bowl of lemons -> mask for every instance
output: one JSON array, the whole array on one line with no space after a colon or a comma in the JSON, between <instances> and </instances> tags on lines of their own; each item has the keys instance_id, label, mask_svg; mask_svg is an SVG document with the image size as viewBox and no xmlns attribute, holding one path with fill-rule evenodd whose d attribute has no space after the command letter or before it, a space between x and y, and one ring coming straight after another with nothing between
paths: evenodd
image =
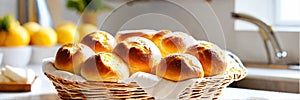
<instances>
[{"instance_id":1,"label":"bowl of lemons","mask_svg":"<svg viewBox=\"0 0 300 100\"><path fill-rule=\"evenodd\" d=\"M98 30L96 26L87 24L83 24L78 27L75 23L71 22L65 22L58 24L55 28L49 27L44 27L35 22L28 22L21 25L13 16L8 14L0 18L0 53L3 54L3 60L2 58L3 65L21 66L25 66L29 64L41 64L43 59L46 58L55 56L57 51L61 45L74 42L79 42L82 37L91 32Z\"/></svg>"},{"instance_id":2,"label":"bowl of lemons","mask_svg":"<svg viewBox=\"0 0 300 100\"><path fill-rule=\"evenodd\" d=\"M3 55L2 61L3 65L22 66L26 66L29 62L31 56L31 52L32 48L29 46L28 45L30 42L30 36L26 29L20 25L18 21L11 15L6 15L0 18L0 53L4 54Z\"/></svg>"},{"instance_id":3,"label":"bowl of lemons","mask_svg":"<svg viewBox=\"0 0 300 100\"><path fill-rule=\"evenodd\" d=\"M40 25L35 22L28 22L23 25L28 31L29 33L31 29L31 39L30 44L32 48L32 52L31 59L30 63L33 64L40 64L42 63L42 59L54 56L57 49L57 35L54 29L53 29L49 27L44 27L38 26Z\"/></svg>"}]
</instances>

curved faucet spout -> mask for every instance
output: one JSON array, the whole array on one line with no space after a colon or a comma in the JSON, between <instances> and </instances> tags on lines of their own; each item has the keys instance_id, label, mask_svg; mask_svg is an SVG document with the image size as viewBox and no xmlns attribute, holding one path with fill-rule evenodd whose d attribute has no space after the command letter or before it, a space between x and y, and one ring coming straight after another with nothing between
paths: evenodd
<instances>
[{"instance_id":1,"label":"curved faucet spout","mask_svg":"<svg viewBox=\"0 0 300 100\"><path fill-rule=\"evenodd\" d=\"M270 64L271 62L271 58L270 49L267 45L267 42L270 41L271 45L272 45L274 53L275 53L275 57L276 57L280 59L288 57L287 56L287 52L281 49L281 48L276 38L272 28L264 22L257 18L250 15L245 14L241 13L234 13L236 12L232 13L232 17L237 19L246 21L254 24L259 27L260 31L260 33L265 43L266 51L268 56L268 60Z\"/></svg>"}]
</instances>

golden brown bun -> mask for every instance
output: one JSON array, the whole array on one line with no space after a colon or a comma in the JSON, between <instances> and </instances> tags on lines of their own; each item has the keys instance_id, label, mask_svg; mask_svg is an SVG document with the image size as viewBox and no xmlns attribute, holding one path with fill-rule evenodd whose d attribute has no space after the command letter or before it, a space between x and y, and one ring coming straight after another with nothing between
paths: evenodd
<instances>
[{"instance_id":1,"label":"golden brown bun","mask_svg":"<svg viewBox=\"0 0 300 100\"><path fill-rule=\"evenodd\" d=\"M225 56L223 51L216 45L212 43L204 41L197 41L196 44L188 48L186 51L187 54L190 54L198 58L198 59L202 65L205 73L204 75L205 77L212 76L225 73L227 66L227 64Z\"/></svg>"},{"instance_id":2,"label":"golden brown bun","mask_svg":"<svg viewBox=\"0 0 300 100\"><path fill-rule=\"evenodd\" d=\"M167 34L169 34L173 32L169 30L161 30L159 31L155 34L152 36L151 41L152 41L156 44L154 45L158 45L156 46L160 45L162 38Z\"/></svg>"},{"instance_id":3,"label":"golden brown bun","mask_svg":"<svg viewBox=\"0 0 300 100\"><path fill-rule=\"evenodd\" d=\"M172 81L180 81L193 78L200 78L204 77L204 73L201 65L197 58L191 55L187 54L183 54L173 53L175 54L171 54L163 58L158 65L156 69L156 75Z\"/></svg>"},{"instance_id":4,"label":"golden brown bun","mask_svg":"<svg viewBox=\"0 0 300 100\"><path fill-rule=\"evenodd\" d=\"M111 52L115 46L116 45L116 41L114 37L110 34L106 32L102 31L96 31L98 32L93 32L85 36L81 41L81 43L82 43L88 46L93 49L96 53L101 52Z\"/></svg>"},{"instance_id":5,"label":"golden brown bun","mask_svg":"<svg viewBox=\"0 0 300 100\"><path fill-rule=\"evenodd\" d=\"M131 74L141 71L142 72L152 73L155 69L154 66L159 62L161 58L161 54L159 50L153 42L145 38L141 37L130 37L132 38L127 38L127 39L121 42L114 48L113 53L117 55L125 61L129 66L129 67Z\"/></svg>"},{"instance_id":6,"label":"golden brown bun","mask_svg":"<svg viewBox=\"0 0 300 100\"><path fill-rule=\"evenodd\" d=\"M101 52L96 55L92 56L85 61L81 66L81 75L86 79L90 81L106 81L115 82L129 77L129 71L127 65L117 56L111 53L110 53Z\"/></svg>"},{"instance_id":7,"label":"golden brown bun","mask_svg":"<svg viewBox=\"0 0 300 100\"><path fill-rule=\"evenodd\" d=\"M89 57L95 54L93 50L92 50L87 46L83 44L79 43L69 43L60 47L56 54L54 63L56 68L60 70L62 70L70 72L77 74L81 73L80 72L80 67L79 65L83 62Z\"/></svg>"},{"instance_id":8,"label":"golden brown bun","mask_svg":"<svg viewBox=\"0 0 300 100\"><path fill-rule=\"evenodd\" d=\"M156 45L157 45L161 52L163 57L167 56L168 54L177 53L183 53L186 49L188 47L195 42L195 39L191 36L185 33L181 32L177 32L169 33L169 31L165 31L168 32L164 35L163 36L160 40L155 40Z\"/></svg>"},{"instance_id":9,"label":"golden brown bun","mask_svg":"<svg viewBox=\"0 0 300 100\"><path fill-rule=\"evenodd\" d=\"M141 30L129 30L121 31L116 34L116 38L117 42L118 43L128 38L137 36L139 37L143 37L149 39L151 39L152 35L156 33L158 31L154 30L150 30L145 29Z\"/></svg>"}]
</instances>

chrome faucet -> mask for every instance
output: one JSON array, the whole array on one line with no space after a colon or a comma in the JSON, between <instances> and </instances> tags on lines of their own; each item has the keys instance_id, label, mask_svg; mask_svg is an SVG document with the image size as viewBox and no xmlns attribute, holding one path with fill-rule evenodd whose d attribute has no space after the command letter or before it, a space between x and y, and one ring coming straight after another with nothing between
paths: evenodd
<instances>
[{"instance_id":1,"label":"chrome faucet","mask_svg":"<svg viewBox=\"0 0 300 100\"><path fill-rule=\"evenodd\" d=\"M30 21L36 22L40 24L41 26L48 27L52 27L52 21L51 16L49 10L47 6L47 4L46 0L17 0L18 2L18 20L19 20L21 24L23 24Z\"/></svg>"},{"instance_id":2,"label":"chrome faucet","mask_svg":"<svg viewBox=\"0 0 300 100\"><path fill-rule=\"evenodd\" d=\"M232 13L232 17L236 19L243 20L254 24L259 27L259 32L262 37L264 41L264 46L265 46L269 64L274 63L286 63L282 59L287 57L287 52L283 50L282 49L279 44L273 31L272 27L268 25L264 22L257 18L250 15L245 14L241 13L234 13L236 12ZM276 58L282 62L272 62L271 50L268 45L268 42L270 42L273 48L274 53Z\"/></svg>"}]
</instances>

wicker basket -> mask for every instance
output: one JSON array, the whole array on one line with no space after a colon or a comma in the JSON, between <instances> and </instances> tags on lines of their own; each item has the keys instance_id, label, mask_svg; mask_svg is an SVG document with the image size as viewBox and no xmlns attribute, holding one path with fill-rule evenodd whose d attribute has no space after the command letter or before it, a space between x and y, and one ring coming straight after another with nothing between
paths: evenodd
<instances>
[{"instance_id":1,"label":"wicker basket","mask_svg":"<svg viewBox=\"0 0 300 100\"><path fill-rule=\"evenodd\" d=\"M58 92L59 97L62 99L87 99L89 98L94 99L98 98L115 99L155 99L146 94L143 89L139 87L136 83L124 84L126 83L116 82L90 82L92 81L84 82L74 82L55 77L51 74L45 73L45 74L53 83L53 84ZM192 86L188 86L180 95L180 99L216 99L221 95L223 88L227 87L228 85L234 81L234 80L244 76L246 73L244 75L234 74L227 74L223 76L225 77L207 77L204 79L199 79L199 81L196 81Z\"/></svg>"},{"instance_id":2,"label":"wicker basket","mask_svg":"<svg viewBox=\"0 0 300 100\"><path fill-rule=\"evenodd\" d=\"M107 82L91 81L81 82L75 81L71 81L56 77L46 72L43 73L53 82L53 84L58 92L58 96L62 99L156 99L148 95L143 89L144 88L139 87L136 83L132 82L130 84L126 84L121 82ZM210 77L201 78L196 80L194 84L190 85L183 91L179 94L179 99L217 99L221 94L223 89L233 82L239 80L243 78L247 75L247 71L240 61L236 56L232 56L232 61L236 62L239 66L235 65L230 67L233 67L227 73L227 74Z\"/></svg>"}]
</instances>

